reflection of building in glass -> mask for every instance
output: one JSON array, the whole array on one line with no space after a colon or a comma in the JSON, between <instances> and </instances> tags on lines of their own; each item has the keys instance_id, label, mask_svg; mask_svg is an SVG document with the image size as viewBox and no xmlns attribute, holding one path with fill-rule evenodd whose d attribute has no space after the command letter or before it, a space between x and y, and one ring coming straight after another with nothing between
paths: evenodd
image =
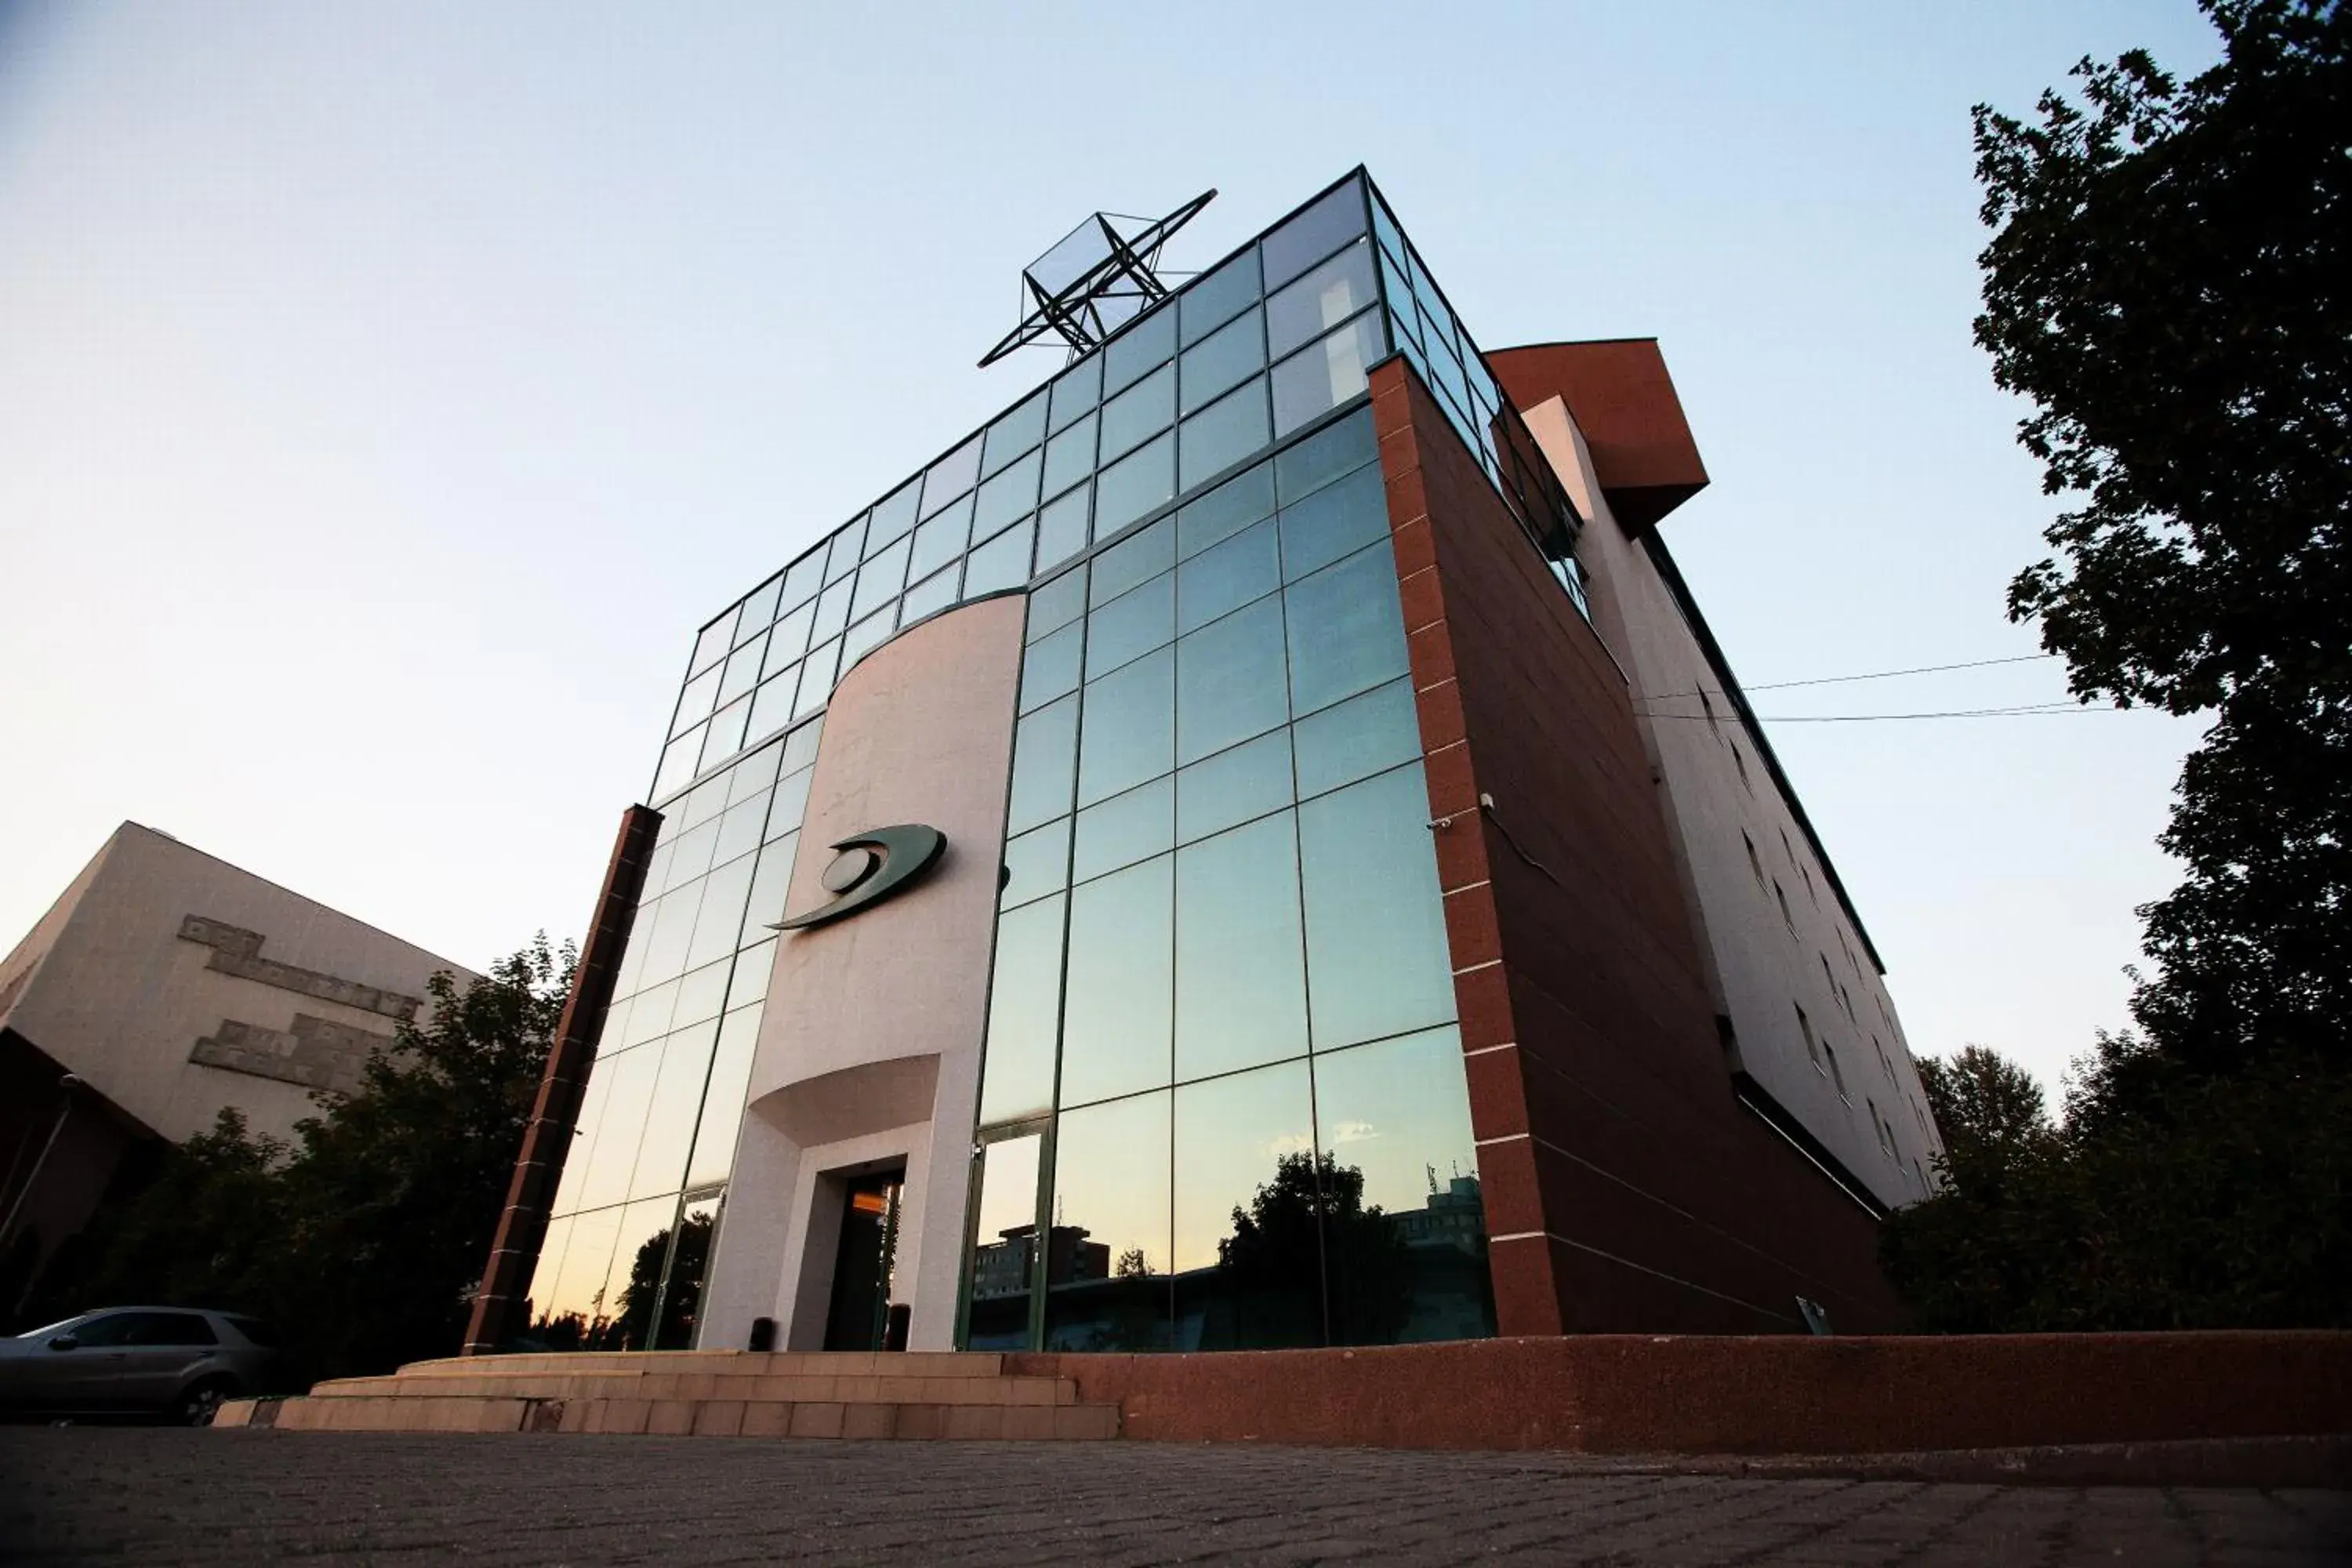
<instances>
[{"instance_id":1,"label":"reflection of building in glass","mask_svg":"<svg viewBox=\"0 0 2352 1568\"><path fill-rule=\"evenodd\" d=\"M1859 1326L1884 1320L1874 1227L1934 1138L1856 1121L1807 1046L1822 1032L1881 1070L1875 1105L1918 1097L1867 937L1656 530L1706 479L1662 360L1646 339L1480 353L1376 189L1352 174L1158 301L1143 289L1089 349L731 606L697 637L652 787L665 821L534 1287L542 1314L615 1300L688 1203L726 1197L708 1265L669 1245L658 1291L693 1300L701 1344L738 1344L762 1318L793 1348L839 1341L824 1318L847 1172L904 1167L895 1280L918 1347L1241 1348L1613 1328L1798 1329L1800 1293ZM937 829L948 852L888 898L834 923L777 930L874 874L870 850L834 847L895 823Z\"/></svg>"}]
</instances>

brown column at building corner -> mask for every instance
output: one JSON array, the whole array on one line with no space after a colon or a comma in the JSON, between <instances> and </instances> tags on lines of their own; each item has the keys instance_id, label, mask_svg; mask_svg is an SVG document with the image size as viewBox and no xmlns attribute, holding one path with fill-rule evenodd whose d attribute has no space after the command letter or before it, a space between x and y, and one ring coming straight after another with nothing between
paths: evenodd
<instances>
[{"instance_id":1,"label":"brown column at building corner","mask_svg":"<svg viewBox=\"0 0 2352 1568\"><path fill-rule=\"evenodd\" d=\"M631 805L625 813L589 933L556 1033L469 1321L463 1354L490 1353L511 1338L520 1326L515 1321L536 1266L603 1025L607 1014L663 816L646 805Z\"/></svg>"}]
</instances>

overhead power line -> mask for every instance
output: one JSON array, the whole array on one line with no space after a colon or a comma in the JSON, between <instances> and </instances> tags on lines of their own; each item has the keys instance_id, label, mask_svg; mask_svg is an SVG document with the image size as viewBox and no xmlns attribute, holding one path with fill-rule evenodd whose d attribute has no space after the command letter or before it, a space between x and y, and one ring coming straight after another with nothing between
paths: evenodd
<instances>
[{"instance_id":1,"label":"overhead power line","mask_svg":"<svg viewBox=\"0 0 2352 1568\"><path fill-rule=\"evenodd\" d=\"M2031 655L2015 656L1801 680L1783 681L1743 686L1745 692L1787 689L1824 685L1850 683L2047 660L2059 656L2046 652ZM1703 695L1721 697L1727 694L1719 690L1706 692L1695 689L1635 699L1636 703L1667 701Z\"/></svg>"},{"instance_id":2,"label":"overhead power line","mask_svg":"<svg viewBox=\"0 0 2352 1568\"><path fill-rule=\"evenodd\" d=\"M2063 702L1969 710L1872 714L1759 716L1757 722L1770 724L1824 722L1846 723L1896 721L2023 716L2055 716L2072 714L2121 712L2128 710ZM1643 716L1654 719L1678 719L1706 722L1714 721L1714 716L1705 714L1649 712Z\"/></svg>"}]
</instances>

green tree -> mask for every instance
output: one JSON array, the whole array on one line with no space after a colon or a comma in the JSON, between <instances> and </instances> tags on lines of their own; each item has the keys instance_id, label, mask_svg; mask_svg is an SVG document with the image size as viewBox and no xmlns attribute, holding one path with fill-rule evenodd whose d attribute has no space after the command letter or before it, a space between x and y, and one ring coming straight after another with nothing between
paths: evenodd
<instances>
[{"instance_id":1,"label":"green tree","mask_svg":"<svg viewBox=\"0 0 2352 1568\"><path fill-rule=\"evenodd\" d=\"M372 1056L355 1093L318 1097L321 1113L299 1123L292 1144L251 1136L233 1110L214 1130L167 1152L157 1177L132 1199L104 1211L43 1283L48 1305L61 1313L104 1301L158 1300L247 1310L278 1321L312 1376L383 1371L408 1360L455 1353L503 1204L514 1161L572 974L573 952L551 949L543 935L461 989L446 973L434 976L425 1019L398 1026L391 1049Z\"/></svg>"},{"instance_id":2,"label":"green tree","mask_svg":"<svg viewBox=\"0 0 2352 1568\"><path fill-rule=\"evenodd\" d=\"M2031 1074L1991 1050L1971 1043L1948 1061L1927 1058L1916 1063L1924 1094L1946 1145L1941 1168L1951 1185L1969 1187L1999 1184L2007 1173L2024 1162L2046 1152L2053 1130L2042 1089Z\"/></svg>"},{"instance_id":3,"label":"green tree","mask_svg":"<svg viewBox=\"0 0 2352 1568\"><path fill-rule=\"evenodd\" d=\"M2141 51L2074 68L2082 101L2048 91L2031 123L1979 105L1974 120L1989 244L1977 341L1992 353L1997 383L2034 404L2021 439L2044 465L2044 489L2071 502L2045 535L2057 553L2021 574L2010 591L2011 618L2039 620L2045 647L2065 656L2078 697L2212 716L2212 728L2185 765L2164 847L2187 863L2183 885L2141 910L2157 971L2137 988L2133 1011L2146 1035L2170 1058L2210 1068L2282 1047L2343 1059L2352 1047L2352 16L2331 0L2202 0L2226 46L2221 64L2182 84Z\"/></svg>"}]
</instances>

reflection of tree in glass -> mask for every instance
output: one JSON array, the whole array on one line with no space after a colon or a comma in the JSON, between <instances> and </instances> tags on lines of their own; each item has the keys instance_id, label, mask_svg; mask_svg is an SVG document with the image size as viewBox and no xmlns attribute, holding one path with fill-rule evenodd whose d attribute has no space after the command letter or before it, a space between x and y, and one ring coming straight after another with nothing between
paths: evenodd
<instances>
[{"instance_id":1,"label":"reflection of tree in glass","mask_svg":"<svg viewBox=\"0 0 2352 1568\"><path fill-rule=\"evenodd\" d=\"M619 1318L611 1321L605 1344L591 1348L645 1349L682 1349L690 1345L713 1226L710 1214L690 1212L677 1229L677 1255L671 1267L668 1293L662 1302L662 1321L658 1342L652 1342L649 1331L672 1234L668 1226L652 1235L637 1250L627 1283L619 1296Z\"/></svg>"},{"instance_id":2,"label":"reflection of tree in glass","mask_svg":"<svg viewBox=\"0 0 2352 1568\"><path fill-rule=\"evenodd\" d=\"M1113 1272L1115 1278L1123 1279L1149 1278L1153 1274L1142 1247L1133 1247L1120 1253L1116 1262Z\"/></svg>"},{"instance_id":3,"label":"reflection of tree in glass","mask_svg":"<svg viewBox=\"0 0 2352 1568\"><path fill-rule=\"evenodd\" d=\"M1405 1247L1380 1205L1363 1205L1364 1174L1359 1167L1339 1165L1335 1156L1301 1152L1279 1157L1273 1181L1258 1187L1248 1208L1233 1210L1234 1236L1219 1243L1220 1267L1242 1290L1307 1304L1320 1297L1318 1272L1327 1255L1333 1288L1328 1303L1330 1341L1340 1343L1385 1342L1397 1338L1410 1310L1411 1268ZM1318 1212L1323 1232L1318 1247Z\"/></svg>"}]
</instances>

